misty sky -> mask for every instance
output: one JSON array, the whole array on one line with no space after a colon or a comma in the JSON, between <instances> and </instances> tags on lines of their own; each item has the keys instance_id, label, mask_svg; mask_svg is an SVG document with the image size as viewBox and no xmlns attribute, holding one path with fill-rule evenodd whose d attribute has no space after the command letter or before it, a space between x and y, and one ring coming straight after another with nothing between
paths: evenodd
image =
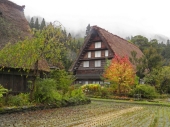
<instances>
[{"instance_id":1,"label":"misty sky","mask_svg":"<svg viewBox=\"0 0 170 127\"><path fill-rule=\"evenodd\" d=\"M26 16L39 16L44 18L48 21L52 22L56 20L62 23L68 31L81 30L85 30L86 26L90 23L91 26L96 25L105 29L114 34L121 36L135 35L142 34L147 34L151 33L164 35L170 38L170 14L169 16L170 8L170 0L10 0L19 5L24 5L26 6L24 11Z\"/></svg>"}]
</instances>

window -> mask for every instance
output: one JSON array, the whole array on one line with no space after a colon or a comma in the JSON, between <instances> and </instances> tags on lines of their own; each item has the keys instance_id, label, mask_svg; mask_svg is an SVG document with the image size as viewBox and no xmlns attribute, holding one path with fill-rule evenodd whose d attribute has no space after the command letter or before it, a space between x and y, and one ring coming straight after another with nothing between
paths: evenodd
<instances>
[{"instance_id":1,"label":"window","mask_svg":"<svg viewBox=\"0 0 170 127\"><path fill-rule=\"evenodd\" d=\"M91 58L91 52L88 52L88 58Z\"/></svg>"},{"instance_id":2,"label":"window","mask_svg":"<svg viewBox=\"0 0 170 127\"><path fill-rule=\"evenodd\" d=\"M100 84L103 84L103 81L100 81Z\"/></svg>"},{"instance_id":3,"label":"window","mask_svg":"<svg viewBox=\"0 0 170 127\"><path fill-rule=\"evenodd\" d=\"M95 48L101 48L101 42L95 42Z\"/></svg>"},{"instance_id":4,"label":"window","mask_svg":"<svg viewBox=\"0 0 170 127\"><path fill-rule=\"evenodd\" d=\"M108 50L105 50L105 56L108 56Z\"/></svg>"},{"instance_id":5,"label":"window","mask_svg":"<svg viewBox=\"0 0 170 127\"><path fill-rule=\"evenodd\" d=\"M95 51L95 57L101 57L101 51Z\"/></svg>"},{"instance_id":6,"label":"window","mask_svg":"<svg viewBox=\"0 0 170 127\"><path fill-rule=\"evenodd\" d=\"M101 67L101 60L96 60L95 63L95 67Z\"/></svg>"},{"instance_id":7,"label":"window","mask_svg":"<svg viewBox=\"0 0 170 127\"><path fill-rule=\"evenodd\" d=\"M89 67L89 61L84 61L83 63L83 67Z\"/></svg>"},{"instance_id":8,"label":"window","mask_svg":"<svg viewBox=\"0 0 170 127\"><path fill-rule=\"evenodd\" d=\"M84 84L88 84L88 81L84 81Z\"/></svg>"},{"instance_id":9,"label":"window","mask_svg":"<svg viewBox=\"0 0 170 127\"><path fill-rule=\"evenodd\" d=\"M99 81L96 81L95 84L99 84Z\"/></svg>"},{"instance_id":10,"label":"window","mask_svg":"<svg viewBox=\"0 0 170 127\"><path fill-rule=\"evenodd\" d=\"M105 82L103 83L109 85L111 83L109 82Z\"/></svg>"}]
</instances>

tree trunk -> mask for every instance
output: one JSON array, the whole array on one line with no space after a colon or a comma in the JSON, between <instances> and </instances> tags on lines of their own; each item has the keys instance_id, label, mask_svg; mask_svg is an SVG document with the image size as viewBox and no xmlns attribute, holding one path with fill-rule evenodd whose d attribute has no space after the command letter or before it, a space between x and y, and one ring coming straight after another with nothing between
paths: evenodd
<instances>
[{"instance_id":1,"label":"tree trunk","mask_svg":"<svg viewBox=\"0 0 170 127\"><path fill-rule=\"evenodd\" d=\"M118 90L119 94L118 92L120 98L121 95L120 84L118 84Z\"/></svg>"},{"instance_id":2,"label":"tree trunk","mask_svg":"<svg viewBox=\"0 0 170 127\"><path fill-rule=\"evenodd\" d=\"M33 98L33 94L35 90L35 82L38 75L38 60L37 60L34 65L34 75L33 79L32 86L30 93L30 99L32 102Z\"/></svg>"}]
</instances>

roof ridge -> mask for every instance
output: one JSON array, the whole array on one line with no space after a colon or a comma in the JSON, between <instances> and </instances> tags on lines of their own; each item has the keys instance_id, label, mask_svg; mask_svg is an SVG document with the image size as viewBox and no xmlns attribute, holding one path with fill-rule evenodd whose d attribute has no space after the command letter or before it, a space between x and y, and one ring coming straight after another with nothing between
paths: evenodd
<instances>
[{"instance_id":1,"label":"roof ridge","mask_svg":"<svg viewBox=\"0 0 170 127\"><path fill-rule=\"evenodd\" d=\"M105 31L109 33L109 34L113 34L112 35L121 39L128 42L129 43L138 48L137 45L136 45L133 43L132 43L125 39L117 35L112 33L107 30L105 30L105 29L100 27L96 25L92 26L93 27L97 27L97 28ZM102 33L102 35L103 35L103 34Z\"/></svg>"},{"instance_id":2,"label":"roof ridge","mask_svg":"<svg viewBox=\"0 0 170 127\"><path fill-rule=\"evenodd\" d=\"M21 6L9 0L0 0L0 2L4 3L5 5L5 3L8 4L8 5L13 7L21 11L23 11L25 7L25 5L23 5Z\"/></svg>"}]
</instances>

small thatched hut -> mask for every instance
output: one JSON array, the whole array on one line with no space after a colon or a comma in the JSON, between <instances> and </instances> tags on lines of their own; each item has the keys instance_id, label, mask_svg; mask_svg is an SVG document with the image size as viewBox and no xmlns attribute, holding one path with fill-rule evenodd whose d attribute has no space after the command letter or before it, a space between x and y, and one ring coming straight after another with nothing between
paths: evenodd
<instances>
[{"instance_id":1,"label":"small thatched hut","mask_svg":"<svg viewBox=\"0 0 170 127\"><path fill-rule=\"evenodd\" d=\"M31 34L29 25L24 15L24 10L25 6L20 6L8 0L0 0L0 50L9 42L13 44L17 42L26 38L26 37L30 37L32 36ZM24 92L28 91L28 81L30 81L33 79L34 75L33 67L28 73L27 71L22 69L22 67L20 68L15 68L9 65L7 65L4 67L3 68L0 64L0 84L4 86L5 88L10 89L14 92L17 93ZM40 77L44 72L49 72L50 70L48 64L46 60L42 60L38 61L38 67Z\"/></svg>"}]
</instances>

